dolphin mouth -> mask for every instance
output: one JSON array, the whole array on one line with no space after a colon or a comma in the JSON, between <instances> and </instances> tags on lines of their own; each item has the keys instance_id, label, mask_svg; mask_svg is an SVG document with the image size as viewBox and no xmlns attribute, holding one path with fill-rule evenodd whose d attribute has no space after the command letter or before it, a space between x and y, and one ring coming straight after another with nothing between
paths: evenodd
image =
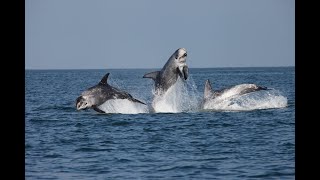
<instances>
[{"instance_id":1,"label":"dolphin mouth","mask_svg":"<svg viewBox=\"0 0 320 180\"><path fill-rule=\"evenodd\" d=\"M78 105L76 109L78 110L78 111L87 109L87 107L78 107Z\"/></svg>"},{"instance_id":2,"label":"dolphin mouth","mask_svg":"<svg viewBox=\"0 0 320 180\"><path fill-rule=\"evenodd\" d=\"M77 111L86 109L89 107L83 106L83 102L84 100L82 96L79 96L76 101L76 109L79 110Z\"/></svg>"},{"instance_id":3,"label":"dolphin mouth","mask_svg":"<svg viewBox=\"0 0 320 180\"><path fill-rule=\"evenodd\" d=\"M180 57L179 58L179 62L181 63L185 63L186 61L187 53L185 53Z\"/></svg>"},{"instance_id":4,"label":"dolphin mouth","mask_svg":"<svg viewBox=\"0 0 320 180\"><path fill-rule=\"evenodd\" d=\"M81 107L81 103L77 103L76 105L76 109L79 111L87 108L85 107Z\"/></svg>"}]
</instances>

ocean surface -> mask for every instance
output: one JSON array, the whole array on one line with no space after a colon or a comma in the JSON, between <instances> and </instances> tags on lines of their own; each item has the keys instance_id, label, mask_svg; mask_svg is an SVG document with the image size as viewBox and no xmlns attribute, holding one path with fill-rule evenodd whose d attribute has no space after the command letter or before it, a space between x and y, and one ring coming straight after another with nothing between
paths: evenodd
<instances>
[{"instance_id":1,"label":"ocean surface","mask_svg":"<svg viewBox=\"0 0 320 180\"><path fill-rule=\"evenodd\" d=\"M162 99L155 99L153 93L153 80L141 78L146 73L160 69L122 69L88 70L25 70L25 179L211 179L295 179L295 67L276 67L274 68L207 68L201 69L193 68L189 69L189 77L186 82L178 81L176 86L171 89L172 92ZM102 114L89 109L77 111L75 105L76 99L84 90L97 84L108 71L110 73L108 83L113 86L126 91L135 98L145 102L148 106L140 107L131 107L125 102L119 102L115 105L104 107L110 113ZM201 108L205 82L208 78L211 82L213 89L221 89L245 83L252 83L270 88L272 90L255 92L239 97L225 99L219 102L215 102L207 109Z\"/></svg>"}]
</instances>

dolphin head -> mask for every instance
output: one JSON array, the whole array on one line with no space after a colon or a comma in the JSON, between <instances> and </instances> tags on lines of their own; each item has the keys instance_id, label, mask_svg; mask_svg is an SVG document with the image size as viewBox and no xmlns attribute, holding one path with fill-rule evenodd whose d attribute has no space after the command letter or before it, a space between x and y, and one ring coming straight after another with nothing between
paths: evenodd
<instances>
[{"instance_id":1,"label":"dolphin head","mask_svg":"<svg viewBox=\"0 0 320 180\"><path fill-rule=\"evenodd\" d=\"M174 61L177 68L178 73L180 77L186 80L188 77L188 67L186 63L187 56L187 52L185 48L180 48L175 51L175 52L172 56L173 59L174 57Z\"/></svg>"},{"instance_id":2,"label":"dolphin head","mask_svg":"<svg viewBox=\"0 0 320 180\"><path fill-rule=\"evenodd\" d=\"M90 108L94 105L92 100L93 99L89 97L91 96L83 95L81 96L79 96L76 100L76 106L77 110L83 110L89 108Z\"/></svg>"}]
</instances>

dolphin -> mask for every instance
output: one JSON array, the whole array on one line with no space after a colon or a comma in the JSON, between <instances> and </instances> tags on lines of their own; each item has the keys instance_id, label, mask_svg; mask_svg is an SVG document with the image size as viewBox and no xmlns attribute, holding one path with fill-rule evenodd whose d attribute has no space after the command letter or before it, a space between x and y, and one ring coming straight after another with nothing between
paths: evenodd
<instances>
[{"instance_id":1,"label":"dolphin","mask_svg":"<svg viewBox=\"0 0 320 180\"><path fill-rule=\"evenodd\" d=\"M81 110L89 108L91 108L98 112L102 113L106 113L104 111L99 108L99 106L109 100L114 99L126 99L130 101L146 105L146 104L134 98L128 93L111 86L107 83L108 78L110 73L107 73L101 80L98 84L85 90L76 100L76 106L77 110Z\"/></svg>"},{"instance_id":2,"label":"dolphin","mask_svg":"<svg viewBox=\"0 0 320 180\"><path fill-rule=\"evenodd\" d=\"M144 75L143 78L150 78L154 80L155 82L155 90L156 94L160 95L166 92L171 86L175 84L179 76L182 79L187 80L188 76L188 72L189 70L187 64L186 65L187 52L185 48L179 48L172 54L164 66L160 71L151 72Z\"/></svg>"},{"instance_id":3,"label":"dolphin","mask_svg":"<svg viewBox=\"0 0 320 180\"><path fill-rule=\"evenodd\" d=\"M255 84L241 84L219 90L213 90L210 82L209 79L207 81L206 79L204 93L203 106L207 103L214 99L221 97L221 98L225 97L229 97L237 95L241 95L257 91L264 90L268 90L268 88L266 87L259 86Z\"/></svg>"}]
</instances>

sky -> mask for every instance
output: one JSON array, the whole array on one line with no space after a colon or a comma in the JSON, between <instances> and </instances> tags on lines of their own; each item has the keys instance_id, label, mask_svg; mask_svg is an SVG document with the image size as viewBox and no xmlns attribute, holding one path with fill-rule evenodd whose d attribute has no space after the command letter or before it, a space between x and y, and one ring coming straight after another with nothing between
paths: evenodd
<instances>
[{"instance_id":1,"label":"sky","mask_svg":"<svg viewBox=\"0 0 320 180\"><path fill-rule=\"evenodd\" d=\"M295 66L295 0L290 0L25 0L25 69L90 69L145 68L162 68L170 56L179 48L186 48L188 53L187 64L191 68L240 67L264 67Z\"/></svg>"}]
</instances>

